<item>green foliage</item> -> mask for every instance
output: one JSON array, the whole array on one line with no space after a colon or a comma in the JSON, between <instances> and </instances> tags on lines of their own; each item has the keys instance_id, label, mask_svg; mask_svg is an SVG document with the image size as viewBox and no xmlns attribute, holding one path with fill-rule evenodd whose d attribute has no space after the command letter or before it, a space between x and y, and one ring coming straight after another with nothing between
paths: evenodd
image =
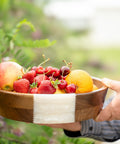
<instances>
[{"instance_id":1,"label":"green foliage","mask_svg":"<svg viewBox=\"0 0 120 144\"><path fill-rule=\"evenodd\" d=\"M0 29L0 44L1 42L0 49L0 58L2 62L2 58L6 57L6 56L10 57L18 62L22 65L24 64L24 66L28 67L30 65L30 61L29 57L25 54L24 53L23 47L24 49L25 47L32 48L44 48L52 46L57 41L52 41L51 43L48 39L42 40L28 40L24 41L18 39L20 38L16 36L19 35L20 28L24 25L26 25L31 28L32 31L36 30L35 29L32 23L28 21L25 19L21 21L16 25L16 27L14 28L9 32L8 33L6 32L2 29Z\"/></svg>"},{"instance_id":2,"label":"green foliage","mask_svg":"<svg viewBox=\"0 0 120 144\"><path fill-rule=\"evenodd\" d=\"M37 137L33 142L32 140L32 144L48 144L48 139L42 136Z\"/></svg>"},{"instance_id":3,"label":"green foliage","mask_svg":"<svg viewBox=\"0 0 120 144\"><path fill-rule=\"evenodd\" d=\"M18 32L19 32L21 27L24 25L26 25L31 28L32 31L35 31L35 29L32 23L28 21L25 19L21 21L14 27L16 28L13 28L10 32L6 34L6 36L9 40L11 44L11 41L13 43L14 40L16 40L16 36ZM12 45L13 45L14 44L12 44ZM10 44L10 46L11 46L11 45Z\"/></svg>"},{"instance_id":4,"label":"green foliage","mask_svg":"<svg viewBox=\"0 0 120 144\"><path fill-rule=\"evenodd\" d=\"M62 136L58 136L58 138L57 138L60 144L94 144L96 143L92 140L84 138L70 138L64 135L60 135Z\"/></svg>"},{"instance_id":5,"label":"green foliage","mask_svg":"<svg viewBox=\"0 0 120 144\"><path fill-rule=\"evenodd\" d=\"M17 42L16 45L25 47L34 48L42 48L49 47L55 44L56 42L57 41L53 41L51 42L47 39L43 40L38 40L32 41L34 40L30 40L26 41L28 40L21 42Z\"/></svg>"}]
</instances>

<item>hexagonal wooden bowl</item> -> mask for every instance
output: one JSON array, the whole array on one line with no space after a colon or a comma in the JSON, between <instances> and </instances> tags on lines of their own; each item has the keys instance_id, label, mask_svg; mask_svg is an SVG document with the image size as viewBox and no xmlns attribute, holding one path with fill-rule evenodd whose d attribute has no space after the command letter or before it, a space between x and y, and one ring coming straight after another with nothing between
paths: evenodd
<instances>
[{"instance_id":1,"label":"hexagonal wooden bowl","mask_svg":"<svg viewBox=\"0 0 120 144\"><path fill-rule=\"evenodd\" d=\"M0 90L0 115L9 119L26 122L30 122L33 123L34 103L34 95L32 94L28 94L12 92L8 91ZM75 121L81 121L93 118L94 119L100 111L103 105L104 101L107 91L107 87L105 87L102 83L100 79L93 77L93 80L94 84L100 89L87 93L76 94L75 109ZM64 99L63 100L64 102ZM68 122L69 124L69 121Z\"/></svg>"}]
</instances>

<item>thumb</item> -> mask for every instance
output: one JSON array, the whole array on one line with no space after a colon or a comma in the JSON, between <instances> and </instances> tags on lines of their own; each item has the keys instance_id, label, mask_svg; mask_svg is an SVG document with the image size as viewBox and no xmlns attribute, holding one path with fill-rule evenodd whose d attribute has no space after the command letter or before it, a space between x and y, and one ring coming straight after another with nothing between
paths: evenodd
<instances>
[{"instance_id":1,"label":"thumb","mask_svg":"<svg viewBox=\"0 0 120 144\"><path fill-rule=\"evenodd\" d=\"M117 92L120 92L120 81L112 80L107 78L103 78L102 81L106 86L113 90Z\"/></svg>"},{"instance_id":2,"label":"thumb","mask_svg":"<svg viewBox=\"0 0 120 144\"><path fill-rule=\"evenodd\" d=\"M107 121L111 119L112 115L111 109L111 105L110 103L107 107L102 110L96 118L95 121L99 122L103 121Z\"/></svg>"}]
</instances>

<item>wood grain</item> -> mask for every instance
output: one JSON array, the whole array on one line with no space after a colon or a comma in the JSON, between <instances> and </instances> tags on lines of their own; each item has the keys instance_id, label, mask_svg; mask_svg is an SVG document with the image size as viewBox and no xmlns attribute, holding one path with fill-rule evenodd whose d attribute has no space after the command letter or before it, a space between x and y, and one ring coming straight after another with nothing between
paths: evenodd
<instances>
[{"instance_id":1,"label":"wood grain","mask_svg":"<svg viewBox=\"0 0 120 144\"><path fill-rule=\"evenodd\" d=\"M1 90L0 91L0 115L9 119L26 122L33 122L33 111L34 106L33 103L34 96L31 94L18 93ZM79 94L76 95L75 112L75 121L79 121L86 120L91 118L95 118L101 109L105 98L106 92L107 94L107 89L98 78L93 78L94 83L99 89L95 91L87 93Z\"/></svg>"},{"instance_id":2,"label":"wood grain","mask_svg":"<svg viewBox=\"0 0 120 144\"><path fill-rule=\"evenodd\" d=\"M103 105L106 93L107 93L107 87L103 86L102 82L99 79L93 78L93 81L94 83L99 89L95 91L87 93L81 94L77 94L76 97L76 101L75 116L75 121L80 121L89 119L93 118L93 119L97 116L101 109Z\"/></svg>"},{"instance_id":3,"label":"wood grain","mask_svg":"<svg viewBox=\"0 0 120 144\"><path fill-rule=\"evenodd\" d=\"M33 122L33 95L29 94L24 94L11 92L0 90L0 115L9 119L20 121L29 122Z\"/></svg>"}]
</instances>

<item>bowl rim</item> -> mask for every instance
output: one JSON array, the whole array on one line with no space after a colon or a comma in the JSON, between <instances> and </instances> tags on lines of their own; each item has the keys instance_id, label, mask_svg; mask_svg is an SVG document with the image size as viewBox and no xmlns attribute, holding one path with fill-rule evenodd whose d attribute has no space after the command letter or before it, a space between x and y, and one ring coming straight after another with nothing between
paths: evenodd
<instances>
[{"instance_id":1,"label":"bowl rim","mask_svg":"<svg viewBox=\"0 0 120 144\"><path fill-rule=\"evenodd\" d=\"M4 93L4 94L13 94L13 95L20 96L22 95L23 96L33 97L33 95L43 95L43 94L30 94L30 93L19 93L19 92L14 92L14 91L6 91L6 90L2 90L2 89L0 89L0 93L2 92L2 93ZM75 94L75 93L64 93L64 95L70 95L70 94L75 94L77 96L79 95L80 96L80 95L89 95L90 94L96 93L101 91L104 91L108 89L108 87L103 84L103 86L101 88L98 89L90 92L80 93L79 94ZM93 76L91 76L92 77L92 79L94 79L100 81L102 83L102 80L101 79ZM63 94L55 94L55 95L63 95ZM49 94L49 95L53 95L53 94ZM48 95L48 94L47 94Z\"/></svg>"}]
</instances>

